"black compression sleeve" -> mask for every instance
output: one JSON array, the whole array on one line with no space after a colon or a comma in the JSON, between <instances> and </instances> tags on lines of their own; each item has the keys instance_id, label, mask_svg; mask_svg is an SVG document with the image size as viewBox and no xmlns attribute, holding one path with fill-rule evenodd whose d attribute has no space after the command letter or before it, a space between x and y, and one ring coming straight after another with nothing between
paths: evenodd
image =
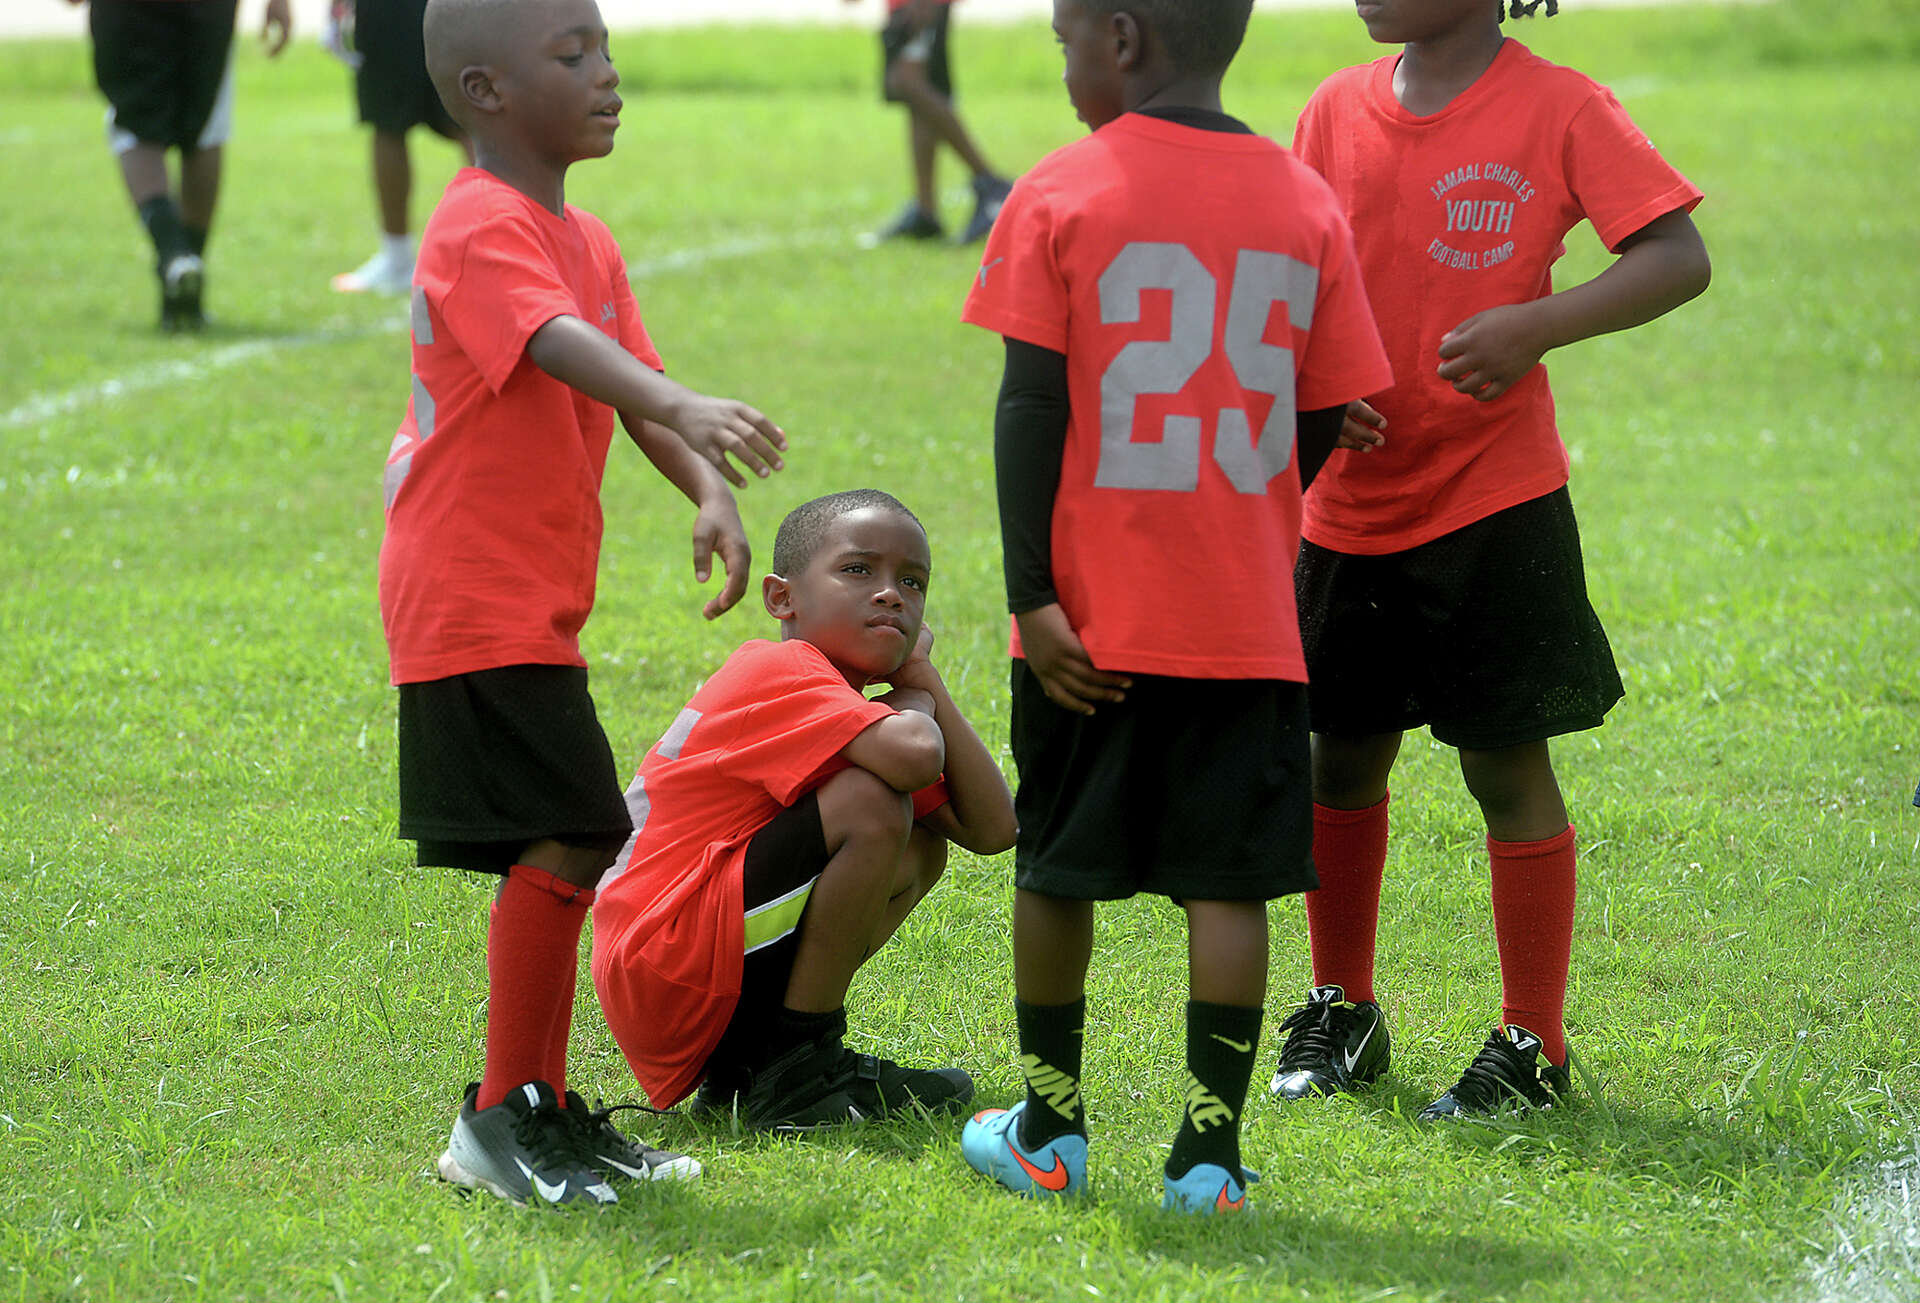
<instances>
[{"instance_id":1,"label":"black compression sleeve","mask_svg":"<svg viewBox=\"0 0 1920 1303\"><path fill-rule=\"evenodd\" d=\"M1339 433L1344 422L1346 404L1337 407L1300 411L1296 415L1297 451L1301 490L1305 492L1336 446Z\"/></svg>"},{"instance_id":2,"label":"black compression sleeve","mask_svg":"<svg viewBox=\"0 0 1920 1303\"><path fill-rule=\"evenodd\" d=\"M996 408L994 443L997 493L1002 534L1005 580L1009 610L1017 615L1056 602L1051 557L1051 520L1060 477L1070 408L1065 354L1007 337L1002 385Z\"/></svg>"}]
</instances>

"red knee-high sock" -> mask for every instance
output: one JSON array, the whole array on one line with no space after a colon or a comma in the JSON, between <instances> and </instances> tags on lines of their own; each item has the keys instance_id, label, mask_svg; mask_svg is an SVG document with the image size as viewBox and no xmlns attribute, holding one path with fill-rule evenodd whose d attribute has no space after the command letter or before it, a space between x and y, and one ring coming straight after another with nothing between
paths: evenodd
<instances>
[{"instance_id":1,"label":"red knee-high sock","mask_svg":"<svg viewBox=\"0 0 1920 1303\"><path fill-rule=\"evenodd\" d=\"M545 1057L546 1069L541 1077L551 1084L564 1105L567 1083L567 1058L571 1021L577 987L577 957L575 963L568 965L564 999L559 1004L558 1013L550 1031Z\"/></svg>"},{"instance_id":2,"label":"red knee-high sock","mask_svg":"<svg viewBox=\"0 0 1920 1303\"><path fill-rule=\"evenodd\" d=\"M1575 905L1576 833L1570 824L1560 835L1538 842L1501 842L1488 837L1493 915L1503 983L1503 1021L1532 1031L1542 1039L1545 1058L1558 1065L1567 1061L1563 1018Z\"/></svg>"},{"instance_id":3,"label":"red knee-high sock","mask_svg":"<svg viewBox=\"0 0 1920 1303\"><path fill-rule=\"evenodd\" d=\"M482 1109L498 1104L510 1090L529 1081L547 1080L557 1093L564 1090L564 1080L555 1078L553 1055L555 1028L559 1027L560 1078L564 1077L564 1035L570 1023L580 931L596 892L564 881L538 868L514 865L492 907L488 940L489 1001L484 1073L475 1107Z\"/></svg>"},{"instance_id":4,"label":"red knee-high sock","mask_svg":"<svg viewBox=\"0 0 1920 1303\"><path fill-rule=\"evenodd\" d=\"M1313 855L1320 888L1305 894L1315 986L1339 985L1349 1001L1373 1000L1375 947L1381 888L1389 831L1389 796L1361 810L1340 810L1314 803Z\"/></svg>"}]
</instances>

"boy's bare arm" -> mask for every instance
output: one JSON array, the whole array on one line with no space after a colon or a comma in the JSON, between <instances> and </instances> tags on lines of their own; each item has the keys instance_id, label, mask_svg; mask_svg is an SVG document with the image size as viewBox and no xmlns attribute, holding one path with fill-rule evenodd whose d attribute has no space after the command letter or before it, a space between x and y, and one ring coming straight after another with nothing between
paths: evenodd
<instances>
[{"instance_id":1,"label":"boy's bare arm","mask_svg":"<svg viewBox=\"0 0 1920 1303\"><path fill-rule=\"evenodd\" d=\"M949 802L929 813L923 821L957 845L978 854L996 854L1013 846L1017 830L1012 798L1000 768L950 694L931 658L932 631L923 626L914 652L890 680L896 692L920 691L930 699L933 718L943 737L946 751L944 770Z\"/></svg>"},{"instance_id":2,"label":"boy's bare arm","mask_svg":"<svg viewBox=\"0 0 1920 1303\"><path fill-rule=\"evenodd\" d=\"M672 430L637 415L622 411L621 420L637 446L653 466L698 508L693 534L695 576L702 585L711 577L713 559L717 552L726 577L722 590L705 604L703 615L711 620L731 609L745 592L751 567L751 549L730 489L713 466L693 452Z\"/></svg>"},{"instance_id":3,"label":"boy's bare arm","mask_svg":"<svg viewBox=\"0 0 1920 1303\"><path fill-rule=\"evenodd\" d=\"M1440 342L1438 374L1457 390L1483 402L1497 399L1534 367L1548 350L1591 337L1642 325L1700 294L1710 280L1710 262L1699 234L1688 213L1675 209L1621 241L1615 262L1592 280L1539 300L1490 309L1463 320Z\"/></svg>"},{"instance_id":4,"label":"boy's bare arm","mask_svg":"<svg viewBox=\"0 0 1920 1303\"><path fill-rule=\"evenodd\" d=\"M898 713L873 723L854 738L840 753L851 763L870 772L897 791L910 794L930 785L939 778L945 764L945 741L935 718L933 701L924 692L895 690L876 699L890 706Z\"/></svg>"},{"instance_id":5,"label":"boy's bare arm","mask_svg":"<svg viewBox=\"0 0 1920 1303\"><path fill-rule=\"evenodd\" d=\"M647 367L613 339L580 318L564 314L545 323L530 338L525 350L534 363L554 378L622 412L653 421L676 432L686 445L738 487L747 479L726 459L731 455L762 478L785 465L777 452L788 447L784 433L756 409L740 402L703 395Z\"/></svg>"}]
</instances>

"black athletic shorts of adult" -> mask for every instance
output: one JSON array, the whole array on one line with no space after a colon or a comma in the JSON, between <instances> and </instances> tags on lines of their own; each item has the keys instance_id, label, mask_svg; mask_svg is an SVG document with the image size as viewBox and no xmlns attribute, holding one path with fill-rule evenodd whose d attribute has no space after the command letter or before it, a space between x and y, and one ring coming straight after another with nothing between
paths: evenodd
<instances>
[{"instance_id":1,"label":"black athletic shorts of adult","mask_svg":"<svg viewBox=\"0 0 1920 1303\"><path fill-rule=\"evenodd\" d=\"M941 4L936 6L930 25L932 29L932 43L926 59L928 79L933 88L950 99L954 93L948 53L949 5ZM891 92L888 83L888 73L918 32L909 22L905 9L892 12L880 35L882 50L882 99L888 102L899 102L899 97Z\"/></svg>"},{"instance_id":2,"label":"black athletic shorts of adult","mask_svg":"<svg viewBox=\"0 0 1920 1303\"><path fill-rule=\"evenodd\" d=\"M113 125L143 143L185 150L195 150L212 114L226 73L238 0L172 0L166 4L142 0L92 0L89 17L96 82L113 109Z\"/></svg>"}]
</instances>

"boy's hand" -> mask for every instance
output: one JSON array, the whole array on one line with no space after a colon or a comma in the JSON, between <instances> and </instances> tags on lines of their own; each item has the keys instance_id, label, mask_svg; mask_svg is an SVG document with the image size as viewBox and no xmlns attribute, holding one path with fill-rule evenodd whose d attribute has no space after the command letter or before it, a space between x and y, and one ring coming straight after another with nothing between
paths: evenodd
<instances>
[{"instance_id":1,"label":"boy's hand","mask_svg":"<svg viewBox=\"0 0 1920 1303\"><path fill-rule=\"evenodd\" d=\"M289 0L267 0L260 33L261 44L270 57L277 57L283 52L290 40L292 28L292 19Z\"/></svg>"},{"instance_id":2,"label":"boy's hand","mask_svg":"<svg viewBox=\"0 0 1920 1303\"><path fill-rule=\"evenodd\" d=\"M1382 433L1387 423L1387 419L1363 399L1349 402L1335 448L1369 452L1386 442Z\"/></svg>"},{"instance_id":3,"label":"boy's hand","mask_svg":"<svg viewBox=\"0 0 1920 1303\"><path fill-rule=\"evenodd\" d=\"M1437 351L1442 360L1437 373L1458 391L1484 403L1500 397L1538 364L1548 347L1531 328L1534 315L1528 305L1508 305L1483 311L1464 320L1444 336Z\"/></svg>"},{"instance_id":4,"label":"boy's hand","mask_svg":"<svg viewBox=\"0 0 1920 1303\"><path fill-rule=\"evenodd\" d=\"M762 478L785 466L777 451L788 447L784 432L753 407L737 401L690 393L668 423L692 451L714 466L735 487L744 487L748 480L727 458L731 455Z\"/></svg>"},{"instance_id":5,"label":"boy's hand","mask_svg":"<svg viewBox=\"0 0 1920 1303\"><path fill-rule=\"evenodd\" d=\"M1093 714L1097 703L1123 701L1132 680L1126 676L1108 673L1094 666L1060 605L1054 603L1014 616L1027 663L1040 680L1048 698L1066 710L1085 715Z\"/></svg>"},{"instance_id":6,"label":"boy's hand","mask_svg":"<svg viewBox=\"0 0 1920 1303\"><path fill-rule=\"evenodd\" d=\"M920 690L931 690L929 679L937 680L938 675L931 661L931 649L934 642L934 633L930 626L923 623L916 640L915 646L906 659L885 681L897 688L910 688Z\"/></svg>"},{"instance_id":7,"label":"boy's hand","mask_svg":"<svg viewBox=\"0 0 1920 1303\"><path fill-rule=\"evenodd\" d=\"M703 613L711 621L735 606L745 592L751 565L751 549L731 495L726 495L723 500L708 501L699 508L693 533L694 567L697 581L703 585L711 579L713 555L718 552L726 577L722 590L706 603Z\"/></svg>"}]
</instances>

